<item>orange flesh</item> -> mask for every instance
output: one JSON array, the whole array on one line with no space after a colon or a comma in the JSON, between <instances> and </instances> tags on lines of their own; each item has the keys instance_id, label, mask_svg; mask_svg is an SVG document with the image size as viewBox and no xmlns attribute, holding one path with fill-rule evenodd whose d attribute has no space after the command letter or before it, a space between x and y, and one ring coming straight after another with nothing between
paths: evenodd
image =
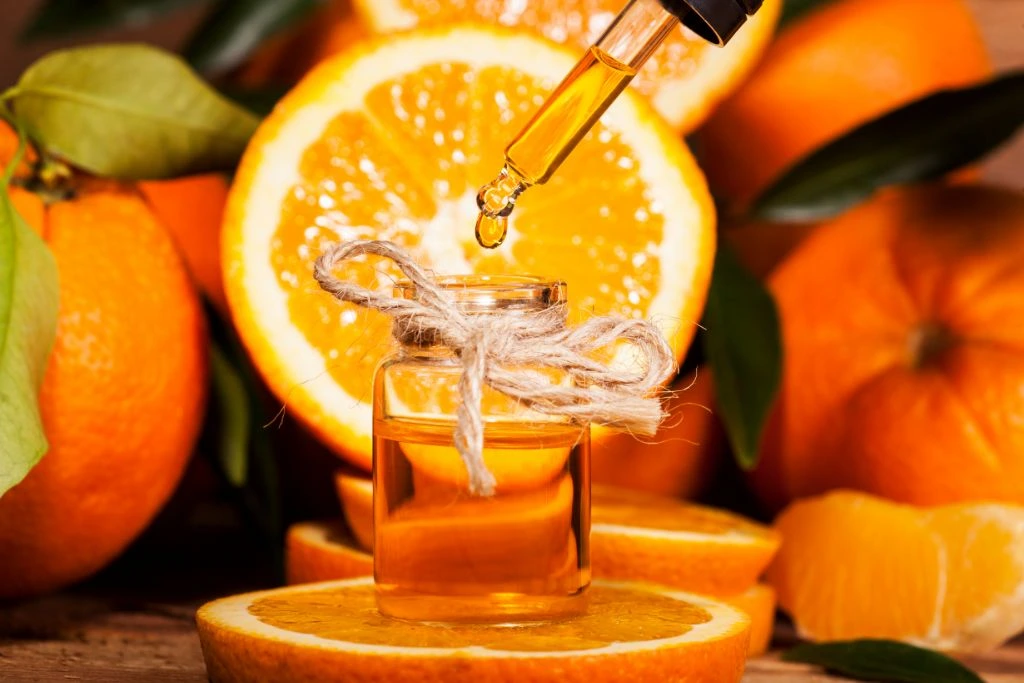
<instances>
[{"instance_id":1,"label":"orange flesh","mask_svg":"<svg viewBox=\"0 0 1024 683\"><path fill-rule=\"evenodd\" d=\"M329 375L352 396L365 399L376 367L386 350L389 326L382 316L337 303L318 292L306 274L325 243L342 238L386 238L415 249L436 230L452 231L461 246L461 255L477 274L517 272L555 277L571 282L572 313L592 311L638 317L648 309L660 281L659 260L653 250L662 241L663 219L648 199L629 148L600 123L549 184L525 194L512 220L512 240L497 252L486 252L475 245L472 226L426 225L444 208L485 183L501 166L502 150L551 85L507 68L493 67L476 72L457 64L428 66L393 82L380 83L365 99L367 114L348 111L337 116L314 145L305 150L300 167L302 182L293 187L283 206L270 257L280 284L287 293L291 320L327 361ZM374 287L389 283L397 272L379 262L348 263L339 275ZM630 230L616 229L613 240L594 228L629 224Z\"/></svg>"},{"instance_id":2,"label":"orange flesh","mask_svg":"<svg viewBox=\"0 0 1024 683\"><path fill-rule=\"evenodd\" d=\"M401 4L419 17L421 25L449 23L474 19L492 22L497 18L501 24L527 27L536 30L547 38L584 49L593 44L624 6L622 0L584 0L568 4L563 0L540 0L522 4L522 10L509 9L510 3L505 0L453 0L446 2L431 0L405 0ZM658 90L659 83L686 79L698 68L703 52L710 46L704 40L689 32L681 29L675 31L649 60L633 81L633 87L643 94L649 96Z\"/></svg>"},{"instance_id":3,"label":"orange flesh","mask_svg":"<svg viewBox=\"0 0 1024 683\"><path fill-rule=\"evenodd\" d=\"M292 632L314 635L324 639L373 645L446 648L481 647L504 651L529 652L597 649L622 641L636 642L676 637L711 619L711 614L701 607L652 593L596 586L589 592L590 608L586 615L578 618L513 628L497 625L434 624L391 619L380 615L377 609L372 586L353 586L334 590L290 594L284 597L265 597L257 600L248 608L251 614L268 625Z\"/></svg>"}]
</instances>

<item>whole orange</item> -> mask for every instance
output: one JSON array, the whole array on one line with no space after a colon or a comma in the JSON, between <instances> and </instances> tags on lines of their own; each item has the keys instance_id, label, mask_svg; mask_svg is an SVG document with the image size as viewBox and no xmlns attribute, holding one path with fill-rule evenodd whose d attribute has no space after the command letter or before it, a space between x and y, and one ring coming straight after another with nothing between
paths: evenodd
<instances>
[{"instance_id":1,"label":"whole orange","mask_svg":"<svg viewBox=\"0 0 1024 683\"><path fill-rule=\"evenodd\" d=\"M982 80L992 71L979 31L964 0L837 0L807 14L779 34L750 78L724 102L705 126L701 138L705 153L703 166L715 191L740 205L752 199L790 165L829 140L889 110L941 88L962 86Z\"/></svg>"},{"instance_id":2,"label":"whole orange","mask_svg":"<svg viewBox=\"0 0 1024 683\"><path fill-rule=\"evenodd\" d=\"M776 508L788 501L842 487L860 490L902 502L926 505L978 500L1024 503L1024 324L1024 197L1020 193L976 186L926 186L886 192L855 210L822 226L781 265L770 282L781 313L785 360L781 392L763 442L762 459L753 479L768 503Z\"/></svg>"},{"instance_id":3,"label":"whole orange","mask_svg":"<svg viewBox=\"0 0 1024 683\"><path fill-rule=\"evenodd\" d=\"M201 308L189 276L169 234L133 187L76 177L70 187L73 194L44 204L42 198L18 186L10 191L22 216L43 236L54 255L59 273L60 308L57 337L45 375L39 401L50 450L21 483L0 498L0 599L49 592L89 576L113 559L143 530L173 492L187 462L202 421L206 388L206 340Z\"/></svg>"}]
</instances>

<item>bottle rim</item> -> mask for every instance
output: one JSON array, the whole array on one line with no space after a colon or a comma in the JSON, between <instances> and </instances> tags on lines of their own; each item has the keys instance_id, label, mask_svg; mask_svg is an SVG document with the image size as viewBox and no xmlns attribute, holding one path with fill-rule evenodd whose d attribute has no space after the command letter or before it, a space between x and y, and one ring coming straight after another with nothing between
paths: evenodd
<instances>
[{"instance_id":1,"label":"bottle rim","mask_svg":"<svg viewBox=\"0 0 1024 683\"><path fill-rule=\"evenodd\" d=\"M435 281L462 311L472 313L480 313L512 311L535 311L544 310L566 302L567 296L567 286L565 282L542 277L523 275L497 275L455 275L438 277ZM394 297L415 300L419 298L418 288L411 281L401 280L394 285Z\"/></svg>"}]
</instances>

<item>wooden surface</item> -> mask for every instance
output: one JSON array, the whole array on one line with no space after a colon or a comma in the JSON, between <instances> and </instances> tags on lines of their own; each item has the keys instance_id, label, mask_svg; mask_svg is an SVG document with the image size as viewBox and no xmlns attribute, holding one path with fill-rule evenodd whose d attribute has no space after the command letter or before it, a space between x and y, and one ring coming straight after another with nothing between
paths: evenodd
<instances>
[{"instance_id":1,"label":"wooden surface","mask_svg":"<svg viewBox=\"0 0 1024 683\"><path fill-rule=\"evenodd\" d=\"M207 680L200 647L192 622L195 605L146 601L136 602L76 594L48 598L0 611L0 681L11 683L74 681L85 683L201 683ZM783 663L771 657L750 662L743 683L818 683L841 680L802 666ZM1019 683L1024 680L1024 640L992 654L966 661L990 683Z\"/></svg>"}]
</instances>

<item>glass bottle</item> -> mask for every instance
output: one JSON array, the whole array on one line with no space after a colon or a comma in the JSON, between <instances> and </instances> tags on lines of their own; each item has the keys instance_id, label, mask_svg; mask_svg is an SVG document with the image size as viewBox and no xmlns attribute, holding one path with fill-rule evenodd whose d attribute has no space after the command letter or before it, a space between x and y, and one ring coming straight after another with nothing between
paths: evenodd
<instances>
[{"instance_id":1,"label":"glass bottle","mask_svg":"<svg viewBox=\"0 0 1024 683\"><path fill-rule=\"evenodd\" d=\"M492 497L470 494L467 471L454 443L462 366L454 351L425 341L404 344L379 367L374 384L374 569L379 611L392 617L435 622L530 622L576 615L586 610L586 590L590 581L589 542L589 426L564 417L541 414L486 386L482 402L484 421L484 460L496 481ZM566 284L525 277L472 276L440 279L441 286L465 315L486 317L494 314L528 316L565 303ZM418 295L413 284L398 284L394 296L413 299ZM568 382L564 373L543 369L552 382Z\"/></svg>"}]
</instances>

